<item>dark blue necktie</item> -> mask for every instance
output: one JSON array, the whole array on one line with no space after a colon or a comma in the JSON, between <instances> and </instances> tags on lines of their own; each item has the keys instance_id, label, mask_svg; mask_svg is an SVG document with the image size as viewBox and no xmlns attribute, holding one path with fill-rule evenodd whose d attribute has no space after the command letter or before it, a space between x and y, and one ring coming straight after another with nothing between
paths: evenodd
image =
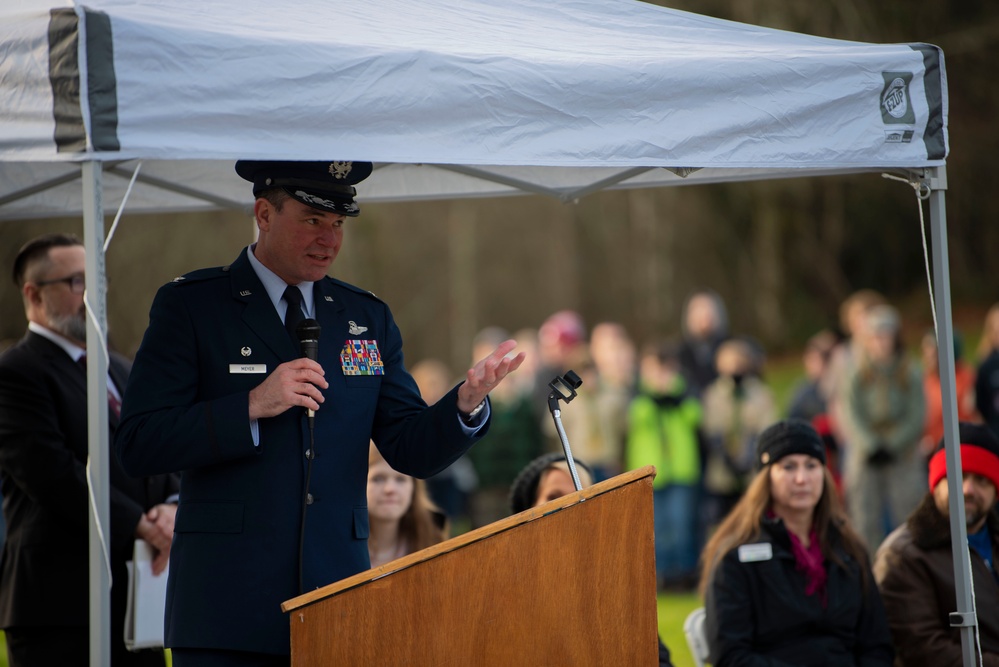
<instances>
[{"instance_id":1,"label":"dark blue necktie","mask_svg":"<svg viewBox=\"0 0 999 667\"><path fill-rule=\"evenodd\" d=\"M293 341L298 342L298 338L296 332L296 327L301 321L305 319L302 308L303 294L297 286L288 286L284 292L283 297L287 304L287 309L284 322L287 330Z\"/></svg>"}]
</instances>

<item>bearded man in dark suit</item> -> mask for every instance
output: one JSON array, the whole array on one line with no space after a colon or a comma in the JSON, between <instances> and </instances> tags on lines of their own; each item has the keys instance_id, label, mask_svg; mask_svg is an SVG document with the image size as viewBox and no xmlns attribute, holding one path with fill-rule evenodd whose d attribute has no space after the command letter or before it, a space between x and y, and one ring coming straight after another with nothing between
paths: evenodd
<instances>
[{"instance_id":1,"label":"bearded man in dark suit","mask_svg":"<svg viewBox=\"0 0 999 667\"><path fill-rule=\"evenodd\" d=\"M0 625L5 632L10 666L86 665L89 658L88 488L86 471L88 448L86 369L80 359L85 359L86 327L84 304L85 249L78 238L54 233L26 243L15 259L13 276L23 298L29 328L24 338L0 357L0 480L7 531L0 569ZM135 479L127 476L112 456L110 462L110 526L103 526L108 545L113 584L111 594L111 654L113 667L164 665L163 651L127 652L123 637L128 577L126 568L136 537L148 541L157 552L153 571L162 572L166 565L172 539L175 504L167 501L179 491L176 476L162 475ZM118 426L117 408L129 374L127 360L113 353L109 362L109 427L112 435Z\"/></svg>"}]
</instances>

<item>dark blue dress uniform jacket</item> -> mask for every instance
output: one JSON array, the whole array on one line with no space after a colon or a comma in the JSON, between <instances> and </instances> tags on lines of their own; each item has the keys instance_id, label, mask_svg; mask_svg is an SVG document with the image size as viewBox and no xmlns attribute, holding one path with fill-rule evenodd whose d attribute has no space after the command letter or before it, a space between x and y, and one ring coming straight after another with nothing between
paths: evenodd
<instances>
[{"instance_id":1,"label":"dark blue dress uniform jacket","mask_svg":"<svg viewBox=\"0 0 999 667\"><path fill-rule=\"evenodd\" d=\"M181 492L171 556L165 641L169 647L214 648L282 654L290 652L289 619L280 611L280 603L299 594L298 554L309 441L304 408L293 408L276 417L259 420L259 447L253 445L248 414L248 393L267 376L235 370L254 365L270 374L277 365L301 356L244 253L231 266L194 272L160 288L150 310L150 323L136 358L124 399L122 422L114 444L124 468L133 476L181 470ZM398 471L427 478L455 461L475 441L462 431L456 410L456 388L428 409L403 363L402 339L387 306L370 293L326 277L314 284L315 311L321 330L318 360L330 385L315 418L315 457L311 477L302 572L305 592L368 569L366 479L369 437L375 441L387 461ZM376 341L385 368L382 375L343 375L340 351L352 340Z\"/></svg>"}]
</instances>

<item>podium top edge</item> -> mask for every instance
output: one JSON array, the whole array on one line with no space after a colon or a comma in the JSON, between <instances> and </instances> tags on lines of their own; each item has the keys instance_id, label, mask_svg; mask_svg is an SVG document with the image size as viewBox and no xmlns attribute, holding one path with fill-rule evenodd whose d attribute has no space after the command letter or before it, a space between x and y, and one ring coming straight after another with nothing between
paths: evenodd
<instances>
[{"instance_id":1,"label":"podium top edge","mask_svg":"<svg viewBox=\"0 0 999 667\"><path fill-rule=\"evenodd\" d=\"M360 573L282 602L281 609L286 613L338 594L415 565L538 519L581 503L585 501L647 478L654 478L657 470L652 466L645 466L619 475L482 527L468 532L383 565Z\"/></svg>"}]
</instances>

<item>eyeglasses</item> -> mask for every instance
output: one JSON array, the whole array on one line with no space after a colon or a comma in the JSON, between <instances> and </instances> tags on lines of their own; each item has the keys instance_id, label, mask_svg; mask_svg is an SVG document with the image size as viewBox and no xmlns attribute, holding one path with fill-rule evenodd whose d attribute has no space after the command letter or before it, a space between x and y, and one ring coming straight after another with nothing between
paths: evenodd
<instances>
[{"instance_id":1,"label":"eyeglasses","mask_svg":"<svg viewBox=\"0 0 999 667\"><path fill-rule=\"evenodd\" d=\"M60 283L66 283L70 288L71 292L78 294L84 293L86 285L85 276L81 274L75 274L71 276L62 278L43 281L37 281L35 284L39 287Z\"/></svg>"}]
</instances>

